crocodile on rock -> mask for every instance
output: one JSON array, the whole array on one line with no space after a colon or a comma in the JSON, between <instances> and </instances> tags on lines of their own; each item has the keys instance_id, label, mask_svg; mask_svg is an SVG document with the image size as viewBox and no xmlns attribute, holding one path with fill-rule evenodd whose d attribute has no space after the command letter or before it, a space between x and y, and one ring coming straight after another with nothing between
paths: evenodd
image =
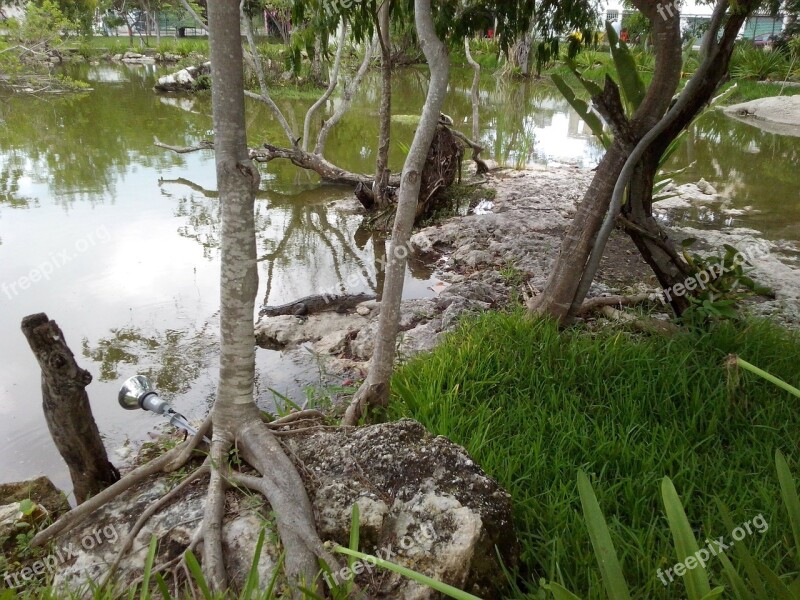
<instances>
[{"instance_id":1,"label":"crocodile on rock","mask_svg":"<svg viewBox=\"0 0 800 600\"><path fill-rule=\"evenodd\" d=\"M290 315L301 316L334 309L338 312L345 312L363 302L375 299L374 295L360 293L348 295L328 295L324 294L312 295L284 304L276 306L262 306L259 312L260 316L272 317L282 315Z\"/></svg>"}]
</instances>

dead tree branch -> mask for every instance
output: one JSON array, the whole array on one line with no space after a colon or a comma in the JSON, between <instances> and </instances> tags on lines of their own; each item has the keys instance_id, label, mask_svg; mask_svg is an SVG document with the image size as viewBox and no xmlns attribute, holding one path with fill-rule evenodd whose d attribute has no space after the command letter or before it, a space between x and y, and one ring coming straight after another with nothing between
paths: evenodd
<instances>
[{"instance_id":1,"label":"dead tree branch","mask_svg":"<svg viewBox=\"0 0 800 600\"><path fill-rule=\"evenodd\" d=\"M155 146L169 150L179 154L184 154L204 150L213 150L213 142L209 140L204 140L193 146L174 146L160 142L158 138L154 136L154 144Z\"/></svg>"}]
</instances>

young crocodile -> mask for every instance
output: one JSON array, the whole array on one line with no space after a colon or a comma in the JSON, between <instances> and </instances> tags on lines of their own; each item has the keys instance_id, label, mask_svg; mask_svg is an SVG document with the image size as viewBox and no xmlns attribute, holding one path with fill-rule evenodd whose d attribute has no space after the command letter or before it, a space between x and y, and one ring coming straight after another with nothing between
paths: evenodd
<instances>
[{"instance_id":1,"label":"young crocodile","mask_svg":"<svg viewBox=\"0 0 800 600\"><path fill-rule=\"evenodd\" d=\"M361 293L349 295L311 295L288 303L276 306L262 306L258 315L271 317L281 315L290 315L301 316L327 310L335 310L339 312L343 312L365 301L375 299L374 295Z\"/></svg>"}]
</instances>

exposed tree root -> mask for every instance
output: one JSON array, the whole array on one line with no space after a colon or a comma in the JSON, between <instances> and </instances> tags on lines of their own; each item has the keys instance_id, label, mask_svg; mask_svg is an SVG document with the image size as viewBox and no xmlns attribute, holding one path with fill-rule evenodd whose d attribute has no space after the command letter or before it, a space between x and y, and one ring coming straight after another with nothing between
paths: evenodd
<instances>
[{"instance_id":1,"label":"exposed tree root","mask_svg":"<svg viewBox=\"0 0 800 600\"><path fill-rule=\"evenodd\" d=\"M188 442L184 442L160 456L130 472L121 479L101 492L65 514L57 521L36 535L30 542L30 546L39 546L59 535L70 531L87 517L122 493L142 482L150 476L162 470L178 456Z\"/></svg>"},{"instance_id":2,"label":"exposed tree root","mask_svg":"<svg viewBox=\"0 0 800 600\"><path fill-rule=\"evenodd\" d=\"M294 412L274 420L269 421L265 421L267 426L271 428L279 428L299 420L310 419L325 419L325 415L318 410L314 409L305 410Z\"/></svg>"},{"instance_id":3,"label":"exposed tree root","mask_svg":"<svg viewBox=\"0 0 800 600\"><path fill-rule=\"evenodd\" d=\"M470 139L464 133L452 128L448 128L450 132L472 150L472 160L476 163L477 169L477 174L480 175L485 174L489 172L489 168L486 162L481 159L479 155L484 149L482 145Z\"/></svg>"},{"instance_id":4,"label":"exposed tree root","mask_svg":"<svg viewBox=\"0 0 800 600\"><path fill-rule=\"evenodd\" d=\"M632 306L644 303L652 299L651 294L640 294L632 296L623 296L619 295L611 296L605 296L589 298L583 302L577 314L584 315L607 306L615 307L618 306Z\"/></svg>"},{"instance_id":5,"label":"exposed tree root","mask_svg":"<svg viewBox=\"0 0 800 600\"><path fill-rule=\"evenodd\" d=\"M321 591L321 585L316 579L319 572L318 559L323 560L334 571L340 568L339 561L326 549L317 532L312 508L305 491L305 486L296 469L283 450L276 436L297 433L319 428L324 414L314 408L290 414L267 423L256 421L248 422L237 431L236 439L242 458L260 473L262 477L230 471L227 453L233 443L220 433L212 440L211 453L204 463L142 513L124 539L103 581L102 586L112 581L121 561L148 520L180 495L193 482L210 472L208 494L202 523L187 548L193 550L203 541L202 565L207 582L213 590L224 591L228 585L222 542L222 527L226 500L225 491L230 483L251 489L264 495L277 515L278 531L286 551L285 567L290 583L296 588L302 586ZM94 512L124 492L141 483L153 474L172 471L186 464L203 438L212 429L212 419L209 414L195 436L164 454L132 471L118 482L65 515L58 521L37 535L31 543L39 545L74 528ZM185 554L155 566L152 573L172 571L177 580ZM302 426L283 431L270 430L292 425Z\"/></svg>"},{"instance_id":6,"label":"exposed tree root","mask_svg":"<svg viewBox=\"0 0 800 600\"><path fill-rule=\"evenodd\" d=\"M262 422L254 421L243 425L237 433L237 443L241 456L261 474L261 478L232 474L233 480L259 491L266 497L276 515L278 531L286 552L285 568L291 584L296 587L302 585L316 588L315 579L319 571L318 558L323 559L333 571L339 568L339 563L325 548L317 533L313 510L302 480L294 465L285 453L278 440Z\"/></svg>"},{"instance_id":7,"label":"exposed tree root","mask_svg":"<svg viewBox=\"0 0 800 600\"><path fill-rule=\"evenodd\" d=\"M189 485L204 475L209 472L209 461L208 457L205 462L200 467L190 474L166 494L148 506L129 531L118 552L114 560L109 567L106 575L101 587L103 587L111 581L118 566L125 554L130 548L142 528L151 517L158 511L167 505L183 491Z\"/></svg>"},{"instance_id":8,"label":"exposed tree root","mask_svg":"<svg viewBox=\"0 0 800 600\"><path fill-rule=\"evenodd\" d=\"M223 592L227 587L228 581L225 567L222 540L222 525L225 509L225 493L227 486L227 474L228 468L227 453L231 446L230 441L215 436L211 445L211 471L202 527L204 540L203 563L203 571L210 588L216 592Z\"/></svg>"},{"instance_id":9,"label":"exposed tree root","mask_svg":"<svg viewBox=\"0 0 800 600\"><path fill-rule=\"evenodd\" d=\"M203 438L211 433L213 429L212 424L212 417L210 413L203 422L197 433L186 441L181 451L173 461L164 466L163 471L168 473L177 470L187 463L193 452L200 443L204 443Z\"/></svg>"}]
</instances>

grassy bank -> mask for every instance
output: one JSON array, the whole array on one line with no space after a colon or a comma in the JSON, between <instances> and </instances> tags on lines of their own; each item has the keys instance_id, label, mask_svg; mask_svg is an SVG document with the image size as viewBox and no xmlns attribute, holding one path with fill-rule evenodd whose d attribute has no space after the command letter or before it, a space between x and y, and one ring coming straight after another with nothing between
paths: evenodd
<instances>
[{"instance_id":1,"label":"grassy bank","mask_svg":"<svg viewBox=\"0 0 800 600\"><path fill-rule=\"evenodd\" d=\"M681 333L670 337L645 337L616 329L592 333L577 328L560 333L551 321L530 322L519 312L510 314L489 313L466 323L437 349L404 365L393 378L393 415L417 418L431 430L465 446L479 464L512 493L517 528L523 549L523 579L533 584L528 597L534 598L537 579L560 580L583 598L602 598L600 577L580 510L575 478L579 467L589 472L635 598L686 598L686 591L680 581L666 587L656 578L656 570L672 567L676 559L659 494L661 477L668 475L675 483L699 539L728 534L714 502L715 496L730 505L736 524L762 514L769 524L766 534L750 536L745 542L757 557L784 574L795 565L785 543L791 537L772 462L775 449L780 447L798 473L800 411L793 396L745 373L734 386L722 365L727 353L734 353L797 385L800 337L761 321L742 325L723 324L706 334ZM712 564L712 572L719 577L720 564Z\"/></svg>"},{"instance_id":2,"label":"grassy bank","mask_svg":"<svg viewBox=\"0 0 800 600\"><path fill-rule=\"evenodd\" d=\"M727 88L735 84L737 89L726 99L726 104L735 104L765 97L780 96L791 96L800 94L800 87L793 85L787 85L785 86L781 83L770 83L747 80L738 80L728 84Z\"/></svg>"}]
</instances>

